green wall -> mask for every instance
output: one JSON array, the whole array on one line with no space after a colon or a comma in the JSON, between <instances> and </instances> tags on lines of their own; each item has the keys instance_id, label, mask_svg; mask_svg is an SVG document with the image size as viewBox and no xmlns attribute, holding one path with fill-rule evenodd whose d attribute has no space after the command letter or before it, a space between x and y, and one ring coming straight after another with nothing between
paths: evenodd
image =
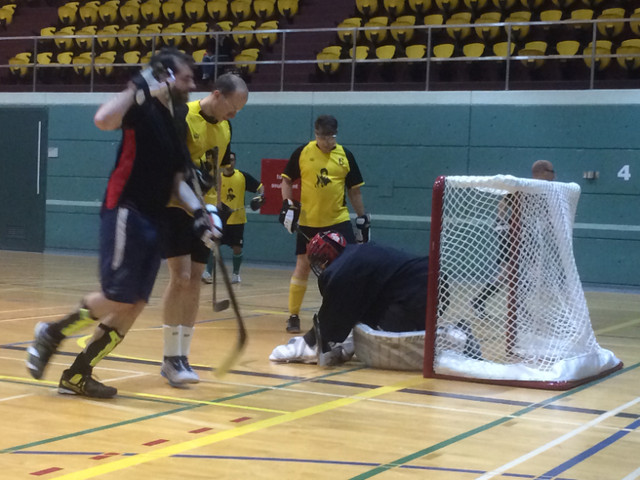
<instances>
[{"instance_id":1,"label":"green wall","mask_svg":"<svg viewBox=\"0 0 640 480\"><path fill-rule=\"evenodd\" d=\"M640 147L637 122L640 101L636 91L597 91L555 92L455 92L251 93L248 104L233 122L234 144L239 167L259 178L261 158L287 158L296 147L312 138L314 117L325 112L336 116L340 124L338 141L353 151L365 178L363 193L367 210L373 214L372 238L382 243L393 244L411 252L428 253L431 186L438 175L479 175L510 174L528 178L532 161L543 158L553 161L559 181L574 181L583 188L574 231L575 256L584 283L629 286L640 286L640 221L639 204L640 182L636 177ZM91 120L97 107L109 94L0 94L0 107L25 104L49 106L49 147L58 149L58 157L48 158L46 248L53 250L97 250L98 210L119 140L119 132L100 132ZM294 239L277 223L277 217L251 214L246 229L245 260L251 262L293 264ZM583 180L584 171L599 171L599 179ZM627 164L631 177L626 181L617 174ZM191 98L201 98L206 93L196 93Z\"/></svg>"}]
</instances>

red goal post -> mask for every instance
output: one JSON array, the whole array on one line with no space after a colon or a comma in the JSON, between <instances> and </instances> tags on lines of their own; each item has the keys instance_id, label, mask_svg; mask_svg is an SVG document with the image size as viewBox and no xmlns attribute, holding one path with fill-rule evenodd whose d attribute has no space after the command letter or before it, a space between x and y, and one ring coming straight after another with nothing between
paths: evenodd
<instances>
[{"instance_id":1,"label":"red goal post","mask_svg":"<svg viewBox=\"0 0 640 480\"><path fill-rule=\"evenodd\" d=\"M596 340L573 254L572 230L581 187L574 183L551 182L500 175L491 177L471 176L438 176L433 189L430 244L430 265L425 336L424 376L549 389L567 389L606 375L622 367L622 362L611 352L599 346Z\"/></svg>"}]
</instances>

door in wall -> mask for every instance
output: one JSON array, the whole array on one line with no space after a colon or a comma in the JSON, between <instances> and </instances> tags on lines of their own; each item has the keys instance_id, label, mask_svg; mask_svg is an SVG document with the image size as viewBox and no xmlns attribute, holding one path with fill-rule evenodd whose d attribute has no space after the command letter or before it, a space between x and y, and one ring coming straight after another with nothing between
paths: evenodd
<instances>
[{"instance_id":1,"label":"door in wall","mask_svg":"<svg viewBox=\"0 0 640 480\"><path fill-rule=\"evenodd\" d=\"M47 145L47 124L48 112L46 108L0 108L0 249L43 252L45 243L46 171Z\"/></svg>"}]
</instances>

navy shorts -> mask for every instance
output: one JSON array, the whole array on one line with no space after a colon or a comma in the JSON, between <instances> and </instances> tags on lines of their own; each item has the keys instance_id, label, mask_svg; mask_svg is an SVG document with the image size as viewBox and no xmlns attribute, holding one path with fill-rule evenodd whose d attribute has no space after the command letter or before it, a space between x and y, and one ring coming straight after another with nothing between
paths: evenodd
<instances>
[{"instance_id":1,"label":"navy shorts","mask_svg":"<svg viewBox=\"0 0 640 480\"><path fill-rule=\"evenodd\" d=\"M243 247L244 224L232 224L230 225L225 225L223 231L223 236L221 240L221 244L226 245L232 247L236 246Z\"/></svg>"},{"instance_id":2,"label":"navy shorts","mask_svg":"<svg viewBox=\"0 0 640 480\"><path fill-rule=\"evenodd\" d=\"M335 225L319 228L313 227L299 226L298 228L304 235L297 233L296 247L295 251L296 255L306 254L307 243L318 233L330 230L336 231L344 236L347 242L352 244L356 243L356 240L352 225L350 221L346 221Z\"/></svg>"},{"instance_id":3,"label":"navy shorts","mask_svg":"<svg viewBox=\"0 0 640 480\"><path fill-rule=\"evenodd\" d=\"M172 258L186 255L190 255L193 262L206 264L209 257L210 251L201 240L195 234L193 226L193 217L181 208L174 207L170 207L165 209L160 227L160 234L163 258Z\"/></svg>"},{"instance_id":4,"label":"navy shorts","mask_svg":"<svg viewBox=\"0 0 640 480\"><path fill-rule=\"evenodd\" d=\"M134 210L123 207L117 207L113 209L104 209L101 213L100 240L100 276L102 289L106 298L116 302L132 304L142 300L148 303L161 262L159 238L157 225L147 217Z\"/></svg>"}]
</instances>

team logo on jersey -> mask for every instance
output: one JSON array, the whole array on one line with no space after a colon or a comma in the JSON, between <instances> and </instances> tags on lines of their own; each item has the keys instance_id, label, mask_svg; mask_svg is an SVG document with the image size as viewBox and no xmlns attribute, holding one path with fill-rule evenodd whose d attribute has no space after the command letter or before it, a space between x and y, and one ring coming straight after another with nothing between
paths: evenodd
<instances>
[{"instance_id":1,"label":"team logo on jersey","mask_svg":"<svg viewBox=\"0 0 640 480\"><path fill-rule=\"evenodd\" d=\"M227 190L226 197L227 202L231 202L232 201L236 198L236 196L233 191L233 188L230 188Z\"/></svg>"},{"instance_id":2,"label":"team logo on jersey","mask_svg":"<svg viewBox=\"0 0 640 480\"><path fill-rule=\"evenodd\" d=\"M331 183L331 180L328 175L328 171L326 168L322 168L319 175L317 175L316 187L324 187Z\"/></svg>"}]
</instances>

